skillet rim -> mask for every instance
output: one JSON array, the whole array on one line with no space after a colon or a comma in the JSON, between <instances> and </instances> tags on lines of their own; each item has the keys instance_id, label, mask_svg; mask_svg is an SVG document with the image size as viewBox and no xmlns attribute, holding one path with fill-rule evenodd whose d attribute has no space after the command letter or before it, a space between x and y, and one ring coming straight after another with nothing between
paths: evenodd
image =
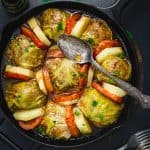
<instances>
[{"instance_id":1,"label":"skillet rim","mask_svg":"<svg viewBox=\"0 0 150 150\"><path fill-rule=\"evenodd\" d=\"M136 57L134 58L137 62L136 63L136 68L138 68L139 72L141 72L143 73L143 62L142 58L141 53L138 48L139 47L134 48L136 47L133 48L133 42L131 45L131 41L128 38L126 34L119 23L115 21L102 9L96 7L90 4L78 2L68 1L55 1L57 2L52 2L45 4L40 5L33 8L27 11L20 16L8 23L3 30L1 38L2 38L7 30L7 26L8 27L12 25L14 26L16 21L17 21L23 18L23 17L28 18L38 13L33 13L36 12L34 11L38 9L41 11L48 8L55 8L50 5L57 5L56 8L63 3L64 4L80 5L82 7L87 7L92 9L98 12L104 16L103 18L107 18L113 25L117 27L117 30L121 30L120 31L122 35L121 37L125 36L123 40L126 39L126 44L127 42L129 46L136 50L135 53ZM124 125L121 123L118 125L114 127L102 135L98 137L95 138L93 134L92 137L91 141L86 142L72 145L63 145L65 144L58 145L60 144L54 145L53 144L46 142L40 141L37 139L33 139L35 138L31 137L17 126L15 125L6 112L2 107L3 114L7 117L5 117L12 125L15 129L21 133L21 134L29 139L33 140L35 142L39 142L37 143L43 144L47 146L68 148L71 147L78 147L82 145L82 146L87 144L92 143L101 139L117 129L122 128L120 127ZM142 90L143 86L143 82L144 78L143 74L141 74L140 74L138 82L138 89ZM3 75L2 67L0 68L1 76L1 81L2 79L2 73ZM2 52L0 55L0 58L4 58L3 57ZM74 6L75 8L80 10L78 7ZM86 12L88 12L88 10L83 10ZM1 45L2 39L0 42L0 47ZM1 83L0 82L0 87L2 87ZM103 19L106 21L107 23L106 19ZM1 90L0 88L0 92L2 92ZM2 62L2 59L0 61ZM1 63L0 65L2 65L2 63ZM45 137L44 140L46 140ZM81 139L80 139L81 141L83 140ZM23 20L22 22L24 22ZM126 122L125 120L124 122ZM69 140L68 142L70 142Z\"/></svg>"}]
</instances>

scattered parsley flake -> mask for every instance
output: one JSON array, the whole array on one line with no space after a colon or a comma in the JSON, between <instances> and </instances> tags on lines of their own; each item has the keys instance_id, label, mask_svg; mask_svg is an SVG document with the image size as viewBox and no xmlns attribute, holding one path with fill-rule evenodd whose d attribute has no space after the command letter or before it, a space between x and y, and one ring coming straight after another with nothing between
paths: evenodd
<instances>
[{"instance_id":1,"label":"scattered parsley flake","mask_svg":"<svg viewBox=\"0 0 150 150\"><path fill-rule=\"evenodd\" d=\"M120 75L120 71L119 70L115 70L114 72L116 76L117 74L117 76Z\"/></svg>"},{"instance_id":2,"label":"scattered parsley flake","mask_svg":"<svg viewBox=\"0 0 150 150\"><path fill-rule=\"evenodd\" d=\"M29 49L27 48L25 48L25 52L29 52Z\"/></svg>"},{"instance_id":3,"label":"scattered parsley flake","mask_svg":"<svg viewBox=\"0 0 150 150\"><path fill-rule=\"evenodd\" d=\"M119 58L124 59L125 58L125 54L123 53L121 53L117 55Z\"/></svg>"},{"instance_id":4,"label":"scattered parsley flake","mask_svg":"<svg viewBox=\"0 0 150 150\"><path fill-rule=\"evenodd\" d=\"M104 115L103 114L99 114L99 117L102 121L104 119Z\"/></svg>"},{"instance_id":5,"label":"scattered parsley flake","mask_svg":"<svg viewBox=\"0 0 150 150\"><path fill-rule=\"evenodd\" d=\"M80 77L84 77L82 76L87 77L87 73L80 73Z\"/></svg>"},{"instance_id":6,"label":"scattered parsley flake","mask_svg":"<svg viewBox=\"0 0 150 150\"><path fill-rule=\"evenodd\" d=\"M93 44L94 42L95 41L91 38L88 38L87 42L90 44Z\"/></svg>"},{"instance_id":7,"label":"scattered parsley flake","mask_svg":"<svg viewBox=\"0 0 150 150\"><path fill-rule=\"evenodd\" d=\"M56 121L53 121L54 124L56 124Z\"/></svg>"},{"instance_id":8,"label":"scattered parsley flake","mask_svg":"<svg viewBox=\"0 0 150 150\"><path fill-rule=\"evenodd\" d=\"M59 22L57 27L57 31L63 30L63 26L62 22Z\"/></svg>"},{"instance_id":9,"label":"scattered parsley flake","mask_svg":"<svg viewBox=\"0 0 150 150\"><path fill-rule=\"evenodd\" d=\"M22 97L19 95L16 96L17 100L18 100Z\"/></svg>"},{"instance_id":10,"label":"scattered parsley flake","mask_svg":"<svg viewBox=\"0 0 150 150\"><path fill-rule=\"evenodd\" d=\"M112 84L116 83L115 82L112 78L109 78L108 82Z\"/></svg>"},{"instance_id":11,"label":"scattered parsley flake","mask_svg":"<svg viewBox=\"0 0 150 150\"><path fill-rule=\"evenodd\" d=\"M45 130L42 126L38 126L37 131L39 134L43 134L45 131Z\"/></svg>"},{"instance_id":12,"label":"scattered parsley flake","mask_svg":"<svg viewBox=\"0 0 150 150\"><path fill-rule=\"evenodd\" d=\"M94 100L92 103L92 106L95 107L98 105L98 102Z\"/></svg>"},{"instance_id":13,"label":"scattered parsley flake","mask_svg":"<svg viewBox=\"0 0 150 150\"><path fill-rule=\"evenodd\" d=\"M76 110L74 114L77 116L79 116L81 114L77 111Z\"/></svg>"},{"instance_id":14,"label":"scattered parsley flake","mask_svg":"<svg viewBox=\"0 0 150 150\"><path fill-rule=\"evenodd\" d=\"M74 79L75 78L77 77L77 74L74 74L72 75Z\"/></svg>"}]
</instances>

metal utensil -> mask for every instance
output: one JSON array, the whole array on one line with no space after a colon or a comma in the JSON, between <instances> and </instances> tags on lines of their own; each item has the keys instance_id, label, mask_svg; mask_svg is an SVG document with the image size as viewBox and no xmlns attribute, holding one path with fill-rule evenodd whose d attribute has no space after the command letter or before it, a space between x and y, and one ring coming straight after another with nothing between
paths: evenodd
<instances>
[{"instance_id":1,"label":"metal utensil","mask_svg":"<svg viewBox=\"0 0 150 150\"><path fill-rule=\"evenodd\" d=\"M124 150L128 148L136 148L142 150L150 150L150 129L149 129L142 131L135 134L131 136L127 144L124 145L118 149L116 150Z\"/></svg>"},{"instance_id":2,"label":"metal utensil","mask_svg":"<svg viewBox=\"0 0 150 150\"><path fill-rule=\"evenodd\" d=\"M126 82L121 80L118 78L113 76L101 66L93 59L92 50L92 49L88 43L78 38L71 35L63 34L58 38L58 39L57 43L59 48L63 51L65 56L70 59L77 62L77 63L81 64L89 62L90 63L100 71L104 73L107 76L116 82L118 86L125 90L128 94L129 95L133 97L138 100L143 108L150 108L150 96L145 95L141 93L138 89L134 87L130 84Z\"/></svg>"}]
</instances>

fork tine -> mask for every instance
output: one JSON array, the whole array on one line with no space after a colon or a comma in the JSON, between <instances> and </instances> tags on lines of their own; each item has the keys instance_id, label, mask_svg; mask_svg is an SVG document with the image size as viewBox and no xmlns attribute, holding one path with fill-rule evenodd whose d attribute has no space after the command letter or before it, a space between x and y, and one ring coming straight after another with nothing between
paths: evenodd
<instances>
[{"instance_id":1,"label":"fork tine","mask_svg":"<svg viewBox=\"0 0 150 150\"><path fill-rule=\"evenodd\" d=\"M145 145L150 144L150 139L145 139L147 140L143 140L141 143L141 145Z\"/></svg>"},{"instance_id":2,"label":"fork tine","mask_svg":"<svg viewBox=\"0 0 150 150\"><path fill-rule=\"evenodd\" d=\"M150 134L150 129L149 129L142 131L135 134L138 138L142 138L141 137L146 135L149 134Z\"/></svg>"},{"instance_id":3,"label":"fork tine","mask_svg":"<svg viewBox=\"0 0 150 150\"><path fill-rule=\"evenodd\" d=\"M150 139L145 139L147 140L142 141L140 145L144 148L144 150L149 148L150 150Z\"/></svg>"},{"instance_id":4,"label":"fork tine","mask_svg":"<svg viewBox=\"0 0 150 150\"><path fill-rule=\"evenodd\" d=\"M141 141L145 140L150 138L150 134L148 135L142 135L144 136L139 138L138 136L138 140Z\"/></svg>"},{"instance_id":5,"label":"fork tine","mask_svg":"<svg viewBox=\"0 0 150 150\"><path fill-rule=\"evenodd\" d=\"M150 150L150 143L149 145L143 146L144 150Z\"/></svg>"}]
</instances>

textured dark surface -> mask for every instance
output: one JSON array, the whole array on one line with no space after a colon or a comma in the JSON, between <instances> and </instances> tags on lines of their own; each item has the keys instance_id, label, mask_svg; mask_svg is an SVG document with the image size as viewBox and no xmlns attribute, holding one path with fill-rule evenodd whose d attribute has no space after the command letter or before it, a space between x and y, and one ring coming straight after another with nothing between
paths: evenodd
<instances>
[{"instance_id":1,"label":"textured dark surface","mask_svg":"<svg viewBox=\"0 0 150 150\"><path fill-rule=\"evenodd\" d=\"M150 61L149 59L150 55L150 37L149 39L150 31L150 8L149 10L150 1L148 0L140 1L142 0L132 0L132 4L128 3L128 6L124 7L121 12L121 19L120 17L121 22L126 29L131 32L133 37L137 42L138 43L144 58L145 79L144 86L144 93L150 95L150 69L149 71ZM150 111L148 110L142 110L139 106L137 110L131 120L122 127L102 140L86 146L78 148L74 148L72 149L91 150L91 149L96 150L100 149L103 150L114 150L126 142L130 135L141 130L145 129L150 128L150 121L149 119L150 115ZM32 150L36 149L41 150L45 150L49 148L47 147L43 147L43 146L29 140L25 137L24 137L12 127L10 123L5 119L1 111L0 112L0 131L1 131L24 150ZM6 12L5 11L2 7L0 2L0 19L1 17L0 26L0 32L1 32L4 25L12 19L16 17L15 15L11 15ZM101 6L108 7L116 1L114 0L92 0L86 1L84 0L84 2L86 2L94 4L97 6ZM30 0L30 8L37 6L41 3L51 1L49 0ZM0 141L0 149L5 150L9 150L13 149L9 144L1 140ZM83 2L83 0L78 0L78 1L82 1ZM49 149L53 149L55 148L51 148Z\"/></svg>"}]
</instances>

